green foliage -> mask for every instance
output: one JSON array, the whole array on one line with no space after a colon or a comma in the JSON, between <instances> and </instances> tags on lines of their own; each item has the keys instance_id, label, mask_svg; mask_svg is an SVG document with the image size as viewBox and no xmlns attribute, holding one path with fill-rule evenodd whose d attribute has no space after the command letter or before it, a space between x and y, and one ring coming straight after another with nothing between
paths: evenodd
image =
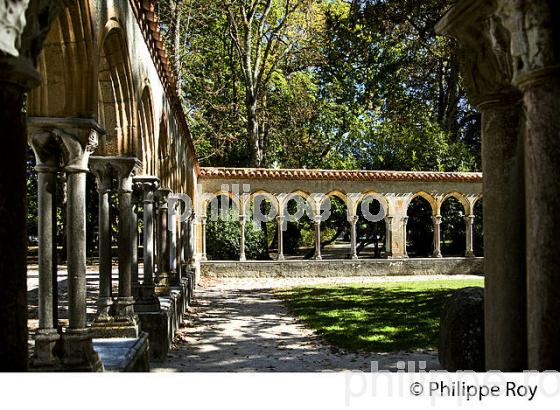
<instances>
[{"instance_id":1,"label":"green foliage","mask_svg":"<svg viewBox=\"0 0 560 410\"><path fill-rule=\"evenodd\" d=\"M263 151L262 166L292 168L379 169L461 171L480 169L480 143L479 116L467 103L459 74L453 42L435 35L433 27L448 6L449 0L429 0L421 2L413 0L299 1L293 0L289 3L304 10L290 16L283 43L271 56L271 63L261 68L271 76L268 82L259 85L257 111L260 145ZM250 164L247 130L248 119L246 107L248 88L245 62L240 56L231 25L245 3L210 0L205 2L165 0L159 6L165 20L163 26L169 46L178 57L178 71L182 80L182 93L202 165L229 166L245 166ZM283 7L288 0L273 0L265 31L281 20ZM251 51L253 60L262 53L272 37L253 40ZM177 44L175 23L177 14L177 9L183 14L178 31L183 41ZM275 58L288 44L292 45L286 56L280 59ZM257 30L260 18L256 16L253 29ZM258 8L264 8L266 1L258 0Z\"/></svg>"},{"instance_id":2,"label":"green foliage","mask_svg":"<svg viewBox=\"0 0 560 410\"><path fill-rule=\"evenodd\" d=\"M211 260L238 260L240 256L240 241L241 231L238 212L236 208L231 208L222 214L220 212L218 218L212 218L209 216L206 227L207 256ZM247 221L245 229L245 251L247 259L263 260L267 258L266 252L268 248L266 239L263 230L256 227L252 221Z\"/></svg>"},{"instance_id":3,"label":"green foliage","mask_svg":"<svg viewBox=\"0 0 560 410\"><path fill-rule=\"evenodd\" d=\"M383 352L412 351L419 349L434 349L438 346L440 318L444 304L457 289L469 286L483 286L483 278L472 280L454 280L411 282L395 282L358 285L298 287L278 292L292 312L314 329L333 346L358 351Z\"/></svg>"}]
</instances>

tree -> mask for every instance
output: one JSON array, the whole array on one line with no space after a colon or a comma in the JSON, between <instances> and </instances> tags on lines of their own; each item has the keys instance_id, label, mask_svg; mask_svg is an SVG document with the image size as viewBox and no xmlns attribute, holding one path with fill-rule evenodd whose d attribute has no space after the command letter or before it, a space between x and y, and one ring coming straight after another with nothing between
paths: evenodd
<instances>
[{"instance_id":1,"label":"tree","mask_svg":"<svg viewBox=\"0 0 560 410\"><path fill-rule=\"evenodd\" d=\"M266 88L279 66L296 46L301 46L300 42L305 38L305 16L303 12L304 6L309 7L309 1L303 0L223 0L229 25L229 32L239 59L243 74L242 78L245 86L245 107L247 119L247 143L250 162L250 166L257 167L262 165L262 147L264 143L259 128L259 109L266 94Z\"/></svg>"}]
</instances>

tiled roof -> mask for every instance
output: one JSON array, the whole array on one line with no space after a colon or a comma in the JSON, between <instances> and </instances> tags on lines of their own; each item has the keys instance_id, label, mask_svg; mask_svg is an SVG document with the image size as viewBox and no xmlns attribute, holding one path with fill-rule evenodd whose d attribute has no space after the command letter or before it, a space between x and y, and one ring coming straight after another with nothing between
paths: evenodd
<instances>
[{"instance_id":1,"label":"tiled roof","mask_svg":"<svg viewBox=\"0 0 560 410\"><path fill-rule=\"evenodd\" d=\"M129 0L144 37L146 43L151 54L153 62L157 70L162 84L165 90L176 119L182 132L185 136L193 154L195 165L198 169L198 161L196 157L196 153L184 111L179 97L177 93L177 84L170 60L165 46L154 4L152 0Z\"/></svg>"},{"instance_id":2,"label":"tiled roof","mask_svg":"<svg viewBox=\"0 0 560 410\"><path fill-rule=\"evenodd\" d=\"M370 181L413 181L446 182L463 182L478 183L482 182L482 173L452 172L441 172L421 171L417 172L395 171L373 171L351 170L320 170L298 169L267 169L245 168L222 168L200 167L200 177L207 179L264 179L287 180L329 180Z\"/></svg>"}]
</instances>

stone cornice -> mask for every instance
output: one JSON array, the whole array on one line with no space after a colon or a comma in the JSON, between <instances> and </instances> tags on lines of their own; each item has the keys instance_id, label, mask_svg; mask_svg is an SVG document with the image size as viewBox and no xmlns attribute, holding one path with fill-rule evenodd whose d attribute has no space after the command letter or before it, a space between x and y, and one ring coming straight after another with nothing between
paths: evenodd
<instances>
[{"instance_id":1,"label":"stone cornice","mask_svg":"<svg viewBox=\"0 0 560 410\"><path fill-rule=\"evenodd\" d=\"M352 170L320 170L298 169L267 169L245 168L222 168L202 167L200 170L200 178L205 179L256 179L261 180L265 179L276 180L310 180L363 181L405 181L448 182L457 182L482 183L482 173L450 172L441 172L421 171L417 172L397 171L374 171Z\"/></svg>"}]
</instances>

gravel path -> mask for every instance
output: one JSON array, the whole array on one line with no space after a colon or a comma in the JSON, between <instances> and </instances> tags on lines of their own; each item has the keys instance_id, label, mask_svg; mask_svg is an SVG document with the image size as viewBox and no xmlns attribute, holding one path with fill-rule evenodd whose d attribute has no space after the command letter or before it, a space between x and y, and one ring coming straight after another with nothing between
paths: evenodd
<instances>
[{"instance_id":1,"label":"gravel path","mask_svg":"<svg viewBox=\"0 0 560 410\"><path fill-rule=\"evenodd\" d=\"M197 290L196 295L197 301L188 324L180 330L176 342L176 348L172 350L165 361L151 363L152 371L227 372L308 372L353 370L370 371L373 362L377 360L379 369L390 370L402 370L398 362L416 361L417 369L420 361L426 362L426 370L437 369L439 365L436 352L403 352L383 354L361 354L348 352L326 345L316 334L290 315L280 300L272 294L273 289L298 285L306 285L322 283L358 283L387 281L432 280L444 277L417 277L387 278L255 279L241 279L205 280ZM467 276L453 276L457 279L471 278Z\"/></svg>"}]
</instances>

